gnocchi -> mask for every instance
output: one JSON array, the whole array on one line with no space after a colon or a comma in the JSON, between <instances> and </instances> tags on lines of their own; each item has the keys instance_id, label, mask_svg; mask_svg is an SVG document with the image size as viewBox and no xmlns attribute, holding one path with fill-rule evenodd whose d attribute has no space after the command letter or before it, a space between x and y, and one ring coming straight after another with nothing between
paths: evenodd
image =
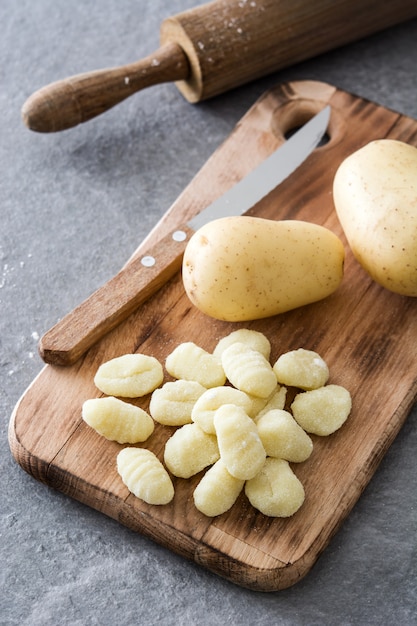
<instances>
[{"instance_id":1,"label":"gnocchi","mask_svg":"<svg viewBox=\"0 0 417 626\"><path fill-rule=\"evenodd\" d=\"M271 395L277 386L277 380L271 365L261 353L247 346L241 342L236 342L231 345L222 353L221 360L225 374L232 385L241 390L256 397L265 398Z\"/></svg>"},{"instance_id":2,"label":"gnocchi","mask_svg":"<svg viewBox=\"0 0 417 626\"><path fill-rule=\"evenodd\" d=\"M258 409L255 413L254 418L256 423L266 412L276 409L284 410L286 400L287 392L287 388L283 386L278 385L276 389L273 393L267 400L263 407ZM252 416L252 414L249 415Z\"/></svg>"},{"instance_id":3,"label":"gnocchi","mask_svg":"<svg viewBox=\"0 0 417 626\"><path fill-rule=\"evenodd\" d=\"M206 390L196 401L191 413L192 421L196 423L206 432L211 434L215 434L214 419L215 412L224 404L233 404L241 407L249 414L252 408L253 404L250 397L240 390L227 386L222 386Z\"/></svg>"},{"instance_id":4,"label":"gnocchi","mask_svg":"<svg viewBox=\"0 0 417 626\"><path fill-rule=\"evenodd\" d=\"M107 439L115 441L119 443L136 443L146 441L154 431L154 422L148 413L139 407L114 397L108 397L89 399L84 402L82 408L82 417L84 421L98 433Z\"/></svg>"},{"instance_id":5,"label":"gnocchi","mask_svg":"<svg viewBox=\"0 0 417 626\"><path fill-rule=\"evenodd\" d=\"M168 440L165 445L164 458L165 464L171 473L175 476L183 478L188 478L198 473L218 460L220 456L217 440L215 436L206 433L196 424L186 424L177 430Z\"/></svg>"},{"instance_id":6,"label":"gnocchi","mask_svg":"<svg viewBox=\"0 0 417 626\"><path fill-rule=\"evenodd\" d=\"M117 456L117 470L127 488L137 497L149 504L158 505L168 504L174 498L174 488L168 473L154 453L147 449L130 447L122 449Z\"/></svg>"},{"instance_id":7,"label":"gnocchi","mask_svg":"<svg viewBox=\"0 0 417 626\"><path fill-rule=\"evenodd\" d=\"M255 476L263 465L266 455L255 423L245 412L242 408L231 404L225 404L217 410L214 417L214 423L221 458L230 474L236 478L246 480Z\"/></svg>"},{"instance_id":8,"label":"gnocchi","mask_svg":"<svg viewBox=\"0 0 417 626\"><path fill-rule=\"evenodd\" d=\"M179 380L172 382L167 382L160 388L155 390L151 397L149 408L150 413L154 420L161 424L172 426L181 426L192 421L191 414L195 403L206 390L201 384L195 381Z\"/></svg>"},{"instance_id":9,"label":"gnocchi","mask_svg":"<svg viewBox=\"0 0 417 626\"><path fill-rule=\"evenodd\" d=\"M300 426L307 432L322 436L330 435L340 428L346 420L351 410L352 404L350 393L343 387L335 384L322 387L321 388L297 394L291 405L292 412L294 417Z\"/></svg>"},{"instance_id":10,"label":"gnocchi","mask_svg":"<svg viewBox=\"0 0 417 626\"><path fill-rule=\"evenodd\" d=\"M303 429L299 425L288 411L278 409L268 411L259 418L256 423L261 441L268 456L284 459L288 461L297 463L305 461L311 455L313 448L313 443L311 439Z\"/></svg>"},{"instance_id":11,"label":"gnocchi","mask_svg":"<svg viewBox=\"0 0 417 626\"><path fill-rule=\"evenodd\" d=\"M271 517L288 517L293 515L303 504L305 497L304 487L292 470L287 460L270 457L268 457L265 462L261 470L256 476L245 483L245 493L252 506L264 514Z\"/></svg>"},{"instance_id":12,"label":"gnocchi","mask_svg":"<svg viewBox=\"0 0 417 626\"><path fill-rule=\"evenodd\" d=\"M172 353L168 355L165 365L168 372L173 377L178 379L193 380L198 382L203 386L207 388L224 385L226 377L220 360L192 342L186 342L177 346Z\"/></svg>"},{"instance_id":13,"label":"gnocchi","mask_svg":"<svg viewBox=\"0 0 417 626\"><path fill-rule=\"evenodd\" d=\"M213 354L220 357L224 350L235 342L243 343L249 347L261 353L266 359L270 359L271 347L269 339L261 332L245 328L241 328L234 331L219 340L214 349Z\"/></svg>"},{"instance_id":14,"label":"gnocchi","mask_svg":"<svg viewBox=\"0 0 417 626\"><path fill-rule=\"evenodd\" d=\"M316 389L325 385L329 377L329 370L327 365L320 355L313 351L301 348L284 353L281 355L273 366L278 382L285 385L297 387L304 390Z\"/></svg>"},{"instance_id":15,"label":"gnocchi","mask_svg":"<svg viewBox=\"0 0 417 626\"><path fill-rule=\"evenodd\" d=\"M205 474L195 489L193 495L195 505L198 510L207 516L211 517L220 515L228 510L232 507L242 490L245 481L232 476L227 469L222 459L219 459Z\"/></svg>"},{"instance_id":16,"label":"gnocchi","mask_svg":"<svg viewBox=\"0 0 417 626\"><path fill-rule=\"evenodd\" d=\"M94 382L97 388L108 395L132 398L144 396L156 389L163 381L163 371L162 366L156 358L145 354L125 354L108 361L102 364L98 369L94 378Z\"/></svg>"}]
</instances>

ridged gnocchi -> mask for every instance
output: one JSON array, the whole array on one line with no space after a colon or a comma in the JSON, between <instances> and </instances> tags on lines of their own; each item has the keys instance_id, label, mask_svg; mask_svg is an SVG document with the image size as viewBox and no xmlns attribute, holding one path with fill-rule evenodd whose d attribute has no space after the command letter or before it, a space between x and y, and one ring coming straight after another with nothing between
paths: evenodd
<instances>
[{"instance_id":1,"label":"ridged gnocchi","mask_svg":"<svg viewBox=\"0 0 417 626\"><path fill-rule=\"evenodd\" d=\"M289 464L286 460L276 458L268 457L265 462L260 472L253 478L245 483L245 493L250 503L258 510L265 515L272 517L288 517L293 515L303 504L305 497L304 487L292 470Z\"/></svg>"},{"instance_id":2,"label":"ridged gnocchi","mask_svg":"<svg viewBox=\"0 0 417 626\"><path fill-rule=\"evenodd\" d=\"M184 342L176 347L173 352L168 355L165 364L167 370L170 375L178 379L193 380L208 388L219 386L225 384L226 378L220 359L219 359L199 346L192 342Z\"/></svg>"},{"instance_id":3,"label":"ridged gnocchi","mask_svg":"<svg viewBox=\"0 0 417 626\"><path fill-rule=\"evenodd\" d=\"M122 400L110 396L108 397L89 399L84 402L82 408L82 416L84 421L98 433L107 439L115 441L119 443L136 443L146 441L154 431L154 421L147 412L140 408Z\"/></svg>"},{"instance_id":4,"label":"ridged gnocchi","mask_svg":"<svg viewBox=\"0 0 417 626\"><path fill-rule=\"evenodd\" d=\"M252 412L248 414L254 418L256 423L266 412L276 409L284 409L286 400L287 392L287 388L283 386L278 385L275 390L267 400L262 407L258 406L255 399L253 401Z\"/></svg>"},{"instance_id":5,"label":"ridged gnocchi","mask_svg":"<svg viewBox=\"0 0 417 626\"><path fill-rule=\"evenodd\" d=\"M352 405L351 397L349 391L341 386L332 384L316 389L297 394L291 405L291 409L294 417L298 423L305 431L321 436L327 436L333 433L341 427L346 420L351 411Z\"/></svg>"},{"instance_id":6,"label":"ridged gnocchi","mask_svg":"<svg viewBox=\"0 0 417 626\"><path fill-rule=\"evenodd\" d=\"M226 348L227 348L234 343L242 343L259 352L269 361L271 350L271 345L269 339L261 332L250 329L241 328L232 332L219 340L213 351L213 355L220 357Z\"/></svg>"},{"instance_id":7,"label":"ridged gnocchi","mask_svg":"<svg viewBox=\"0 0 417 626\"><path fill-rule=\"evenodd\" d=\"M94 378L94 382L97 388L108 395L123 397L134 398L141 397L151 392L159 386L163 380L163 369L161 364L155 357L143 354L125 354L108 361L102 364L98 369Z\"/></svg>"},{"instance_id":8,"label":"ridged gnocchi","mask_svg":"<svg viewBox=\"0 0 417 626\"><path fill-rule=\"evenodd\" d=\"M147 449L131 447L122 449L117 456L117 470L127 488L137 497L149 504L158 505L168 504L174 498L174 487L167 471L154 453Z\"/></svg>"},{"instance_id":9,"label":"ridged gnocchi","mask_svg":"<svg viewBox=\"0 0 417 626\"><path fill-rule=\"evenodd\" d=\"M299 463L304 461L311 455L313 448L313 443L311 439L288 411L276 409L264 413L256 422L261 441L268 456L287 460L287 461Z\"/></svg>"},{"instance_id":10,"label":"ridged gnocchi","mask_svg":"<svg viewBox=\"0 0 417 626\"><path fill-rule=\"evenodd\" d=\"M316 389L325 385L329 377L329 370L327 365L320 355L313 351L300 348L282 354L277 360L273 367L278 382L285 385L297 387L304 390Z\"/></svg>"},{"instance_id":11,"label":"ridged gnocchi","mask_svg":"<svg viewBox=\"0 0 417 626\"><path fill-rule=\"evenodd\" d=\"M216 437L205 432L196 424L186 424L177 430L168 440L165 445L164 458L165 464L171 473L175 476L183 478L188 478L198 473L218 460L220 456Z\"/></svg>"},{"instance_id":12,"label":"ridged gnocchi","mask_svg":"<svg viewBox=\"0 0 417 626\"><path fill-rule=\"evenodd\" d=\"M240 406L249 414L253 405L251 398L243 392L230 386L222 386L206 390L196 401L191 413L192 421L196 423L206 432L210 434L215 434L214 417L216 410L225 404L232 404L236 406Z\"/></svg>"},{"instance_id":13,"label":"ridged gnocchi","mask_svg":"<svg viewBox=\"0 0 417 626\"><path fill-rule=\"evenodd\" d=\"M252 419L247 415L242 407L226 404L217 410L214 417L214 423L221 458L230 474L236 478L247 480L254 477L260 470L266 458L266 453L258 433L256 425Z\"/></svg>"},{"instance_id":14,"label":"ridged gnocchi","mask_svg":"<svg viewBox=\"0 0 417 626\"><path fill-rule=\"evenodd\" d=\"M230 509L237 499L243 488L245 481L232 476L226 467L222 459L219 459L205 474L193 492L193 497L196 508L205 515L211 517L220 515Z\"/></svg>"},{"instance_id":15,"label":"ridged gnocchi","mask_svg":"<svg viewBox=\"0 0 417 626\"><path fill-rule=\"evenodd\" d=\"M154 420L161 424L172 426L181 426L192 421L191 413L198 399L208 390L199 383L195 381L183 380L177 380L172 382L167 382L161 387L155 390L152 394L149 407L150 413Z\"/></svg>"},{"instance_id":16,"label":"ridged gnocchi","mask_svg":"<svg viewBox=\"0 0 417 626\"><path fill-rule=\"evenodd\" d=\"M277 385L277 379L269 362L261 353L249 347L240 341L232 344L222 352L221 360L225 374L229 381L237 388L256 397L266 398L272 394Z\"/></svg>"}]
</instances>

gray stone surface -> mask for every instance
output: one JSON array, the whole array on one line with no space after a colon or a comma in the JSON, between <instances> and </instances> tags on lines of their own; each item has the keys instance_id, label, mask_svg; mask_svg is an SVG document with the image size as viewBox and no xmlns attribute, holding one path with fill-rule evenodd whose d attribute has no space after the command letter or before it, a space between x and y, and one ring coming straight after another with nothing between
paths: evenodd
<instances>
[{"instance_id":1,"label":"gray stone surface","mask_svg":"<svg viewBox=\"0 0 417 626\"><path fill-rule=\"evenodd\" d=\"M417 118L417 21L409 22L243 87L196 107L185 102L172 84L158 86L139 94L96 120L61 134L42 135L26 131L20 119L20 106L34 90L54 80L87 70L130 62L157 49L160 21L193 5L187 0L72 2L65 0L4 0L0 3L1 111L0 172L0 347L1 483L0 532L1 565L0 624L6 626L99 626L145 624L212 626L217 624L323 626L416 624L416 485L417 413L415 408L356 506L308 576L289 590L267 594L252 592L230 584L88 508L35 481L12 460L7 441L7 425L15 403L43 366L37 354L37 337L118 270L252 103L269 87L287 79L321 79Z\"/></svg>"}]
</instances>

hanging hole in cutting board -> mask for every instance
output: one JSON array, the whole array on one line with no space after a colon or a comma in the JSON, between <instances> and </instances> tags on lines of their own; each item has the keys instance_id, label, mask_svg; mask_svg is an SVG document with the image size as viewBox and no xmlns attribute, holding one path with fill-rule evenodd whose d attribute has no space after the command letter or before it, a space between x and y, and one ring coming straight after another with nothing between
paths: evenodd
<instances>
[{"instance_id":1,"label":"hanging hole in cutting board","mask_svg":"<svg viewBox=\"0 0 417 626\"><path fill-rule=\"evenodd\" d=\"M327 103L318 101L306 100L303 99L289 102L284 105L279 107L274 111L271 122L271 129L274 134L280 138L287 140L298 130L303 126L325 107ZM332 121L329 122L329 127L319 143L318 147L326 145L332 138Z\"/></svg>"},{"instance_id":2,"label":"hanging hole in cutting board","mask_svg":"<svg viewBox=\"0 0 417 626\"><path fill-rule=\"evenodd\" d=\"M297 126L292 128L291 128L285 132L284 136L286 140L290 139L302 126ZM319 142L316 147L318 148L327 144L330 140L330 136L328 132L326 130L326 132L323 136Z\"/></svg>"}]
</instances>

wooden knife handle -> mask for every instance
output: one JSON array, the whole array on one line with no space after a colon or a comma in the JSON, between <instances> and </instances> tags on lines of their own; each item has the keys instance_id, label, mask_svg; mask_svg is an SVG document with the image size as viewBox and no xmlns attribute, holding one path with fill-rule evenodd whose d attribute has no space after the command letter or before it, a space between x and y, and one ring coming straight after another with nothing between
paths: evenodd
<instances>
[{"instance_id":1,"label":"wooden knife handle","mask_svg":"<svg viewBox=\"0 0 417 626\"><path fill-rule=\"evenodd\" d=\"M180 46L174 43L167 43L154 53L141 60L131 64L111 69L105 69L81 74L58 81L40 89L27 100L22 108L22 117L26 126L34 131L48 133L67 129L98 116L138 91L150 86L165 82L186 79L190 72L188 60Z\"/></svg>"},{"instance_id":2,"label":"wooden knife handle","mask_svg":"<svg viewBox=\"0 0 417 626\"><path fill-rule=\"evenodd\" d=\"M117 274L43 335L39 342L39 354L46 363L57 365L70 365L80 358L92 345L129 316L132 312L161 288L181 267L183 255L187 242L194 231L185 226L162 238L146 255L136 257Z\"/></svg>"},{"instance_id":3,"label":"wooden knife handle","mask_svg":"<svg viewBox=\"0 0 417 626\"><path fill-rule=\"evenodd\" d=\"M135 64L114 70L104 70L67 79L42 89L29 98L23 107L23 118L27 126L36 131L47 132L65 129L98 115L140 89L161 82L176 81L177 87L188 101L197 102L214 96L283 68L331 50L417 16L417 0L398 0L394 3L377 0L312 0L258 0L254 1L216 0L181 13L162 22L160 35L161 47L158 52Z\"/></svg>"}]
</instances>

